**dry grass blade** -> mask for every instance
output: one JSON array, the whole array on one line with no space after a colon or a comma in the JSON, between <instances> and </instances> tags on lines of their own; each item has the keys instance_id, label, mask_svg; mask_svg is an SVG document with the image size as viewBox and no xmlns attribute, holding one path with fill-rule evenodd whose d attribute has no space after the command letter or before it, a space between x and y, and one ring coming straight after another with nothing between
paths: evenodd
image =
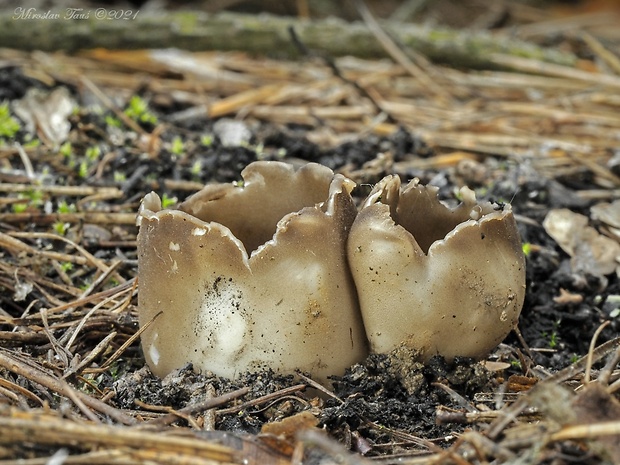
<instances>
[{"instance_id":1,"label":"dry grass blade","mask_svg":"<svg viewBox=\"0 0 620 465\"><path fill-rule=\"evenodd\" d=\"M63 374L62 379L66 378L76 373L80 373L82 369L86 367L106 349L112 341L117 335L116 331L108 335L101 341L88 353L84 357L81 361L74 366L72 366Z\"/></svg>"},{"instance_id":2,"label":"dry grass blade","mask_svg":"<svg viewBox=\"0 0 620 465\"><path fill-rule=\"evenodd\" d=\"M585 375L584 380L584 384L588 384L590 382L591 372L597 340L604 328L610 324L610 321L606 321L598 327L591 340L589 350L586 359Z\"/></svg>"},{"instance_id":3,"label":"dry grass blade","mask_svg":"<svg viewBox=\"0 0 620 465\"><path fill-rule=\"evenodd\" d=\"M259 88L246 91L210 104L208 110L208 115L212 118L214 118L229 114L248 106L252 106L260 103L278 92L280 86L268 85Z\"/></svg>"},{"instance_id":4,"label":"dry grass blade","mask_svg":"<svg viewBox=\"0 0 620 465\"><path fill-rule=\"evenodd\" d=\"M11 233L11 237L16 238L42 239L57 240L64 242L70 245L81 254L87 262L82 263L88 263L96 267L105 273L108 271L109 267L90 253L83 247L68 238L51 233L46 233L17 232ZM40 253L51 258L62 260L66 257L72 257L71 255L65 254L59 254L52 252L43 251L34 249L24 244L21 249L31 251L31 253Z\"/></svg>"},{"instance_id":5,"label":"dry grass blade","mask_svg":"<svg viewBox=\"0 0 620 465\"><path fill-rule=\"evenodd\" d=\"M493 61L499 65L505 66L516 70L557 77L563 77L591 83L598 86L608 86L614 88L620 88L620 77L610 75L601 73L593 73L576 69L575 68L551 64L536 60L496 54L491 57Z\"/></svg>"},{"instance_id":6,"label":"dry grass blade","mask_svg":"<svg viewBox=\"0 0 620 465\"><path fill-rule=\"evenodd\" d=\"M615 435L620 436L620 421L610 421L608 422L596 423L584 425L576 425L563 427L560 431L554 433L549 436L549 441L560 441L570 439L591 439L603 436L610 436Z\"/></svg>"},{"instance_id":7,"label":"dry grass blade","mask_svg":"<svg viewBox=\"0 0 620 465\"><path fill-rule=\"evenodd\" d=\"M119 448L124 452L154 459L159 463L197 463L209 465L239 464L243 462L232 449L194 437L181 437L164 435L160 432L144 431L117 426L80 423L58 418L20 412L13 412L13 414L0 416L0 443L9 445L21 442L32 442L60 447L79 444L86 447L105 447L109 449Z\"/></svg>"},{"instance_id":8,"label":"dry grass blade","mask_svg":"<svg viewBox=\"0 0 620 465\"><path fill-rule=\"evenodd\" d=\"M83 222L95 224L122 224L131 225L135 224L135 214L131 213L84 212L78 213L55 213L51 214L39 213L0 213L0 221L8 223L33 223L41 226L50 225L58 222L67 223L79 223Z\"/></svg>"},{"instance_id":9,"label":"dry grass blade","mask_svg":"<svg viewBox=\"0 0 620 465\"><path fill-rule=\"evenodd\" d=\"M616 74L620 74L620 59L613 53L605 48L603 44L591 34L584 31L580 33L581 37L587 45L609 65L613 69Z\"/></svg>"},{"instance_id":10,"label":"dry grass blade","mask_svg":"<svg viewBox=\"0 0 620 465\"><path fill-rule=\"evenodd\" d=\"M452 97L448 91L439 85L419 66L411 61L408 57L382 28L378 23L362 0L355 0L354 3L358 11L369 28L391 57L402 66L414 77L418 80L430 91L446 103L450 102Z\"/></svg>"},{"instance_id":11,"label":"dry grass blade","mask_svg":"<svg viewBox=\"0 0 620 465\"><path fill-rule=\"evenodd\" d=\"M338 463L346 465L368 465L374 462L349 453L338 443L321 433L314 430L310 429L300 433L300 441L306 445L311 445L319 448L325 451L333 457L338 459Z\"/></svg>"},{"instance_id":12,"label":"dry grass blade","mask_svg":"<svg viewBox=\"0 0 620 465\"><path fill-rule=\"evenodd\" d=\"M194 404L159 418L152 420L147 424L150 426L162 426L170 424L176 421L184 415L189 415L214 408L229 402L230 401L238 398L248 393L250 388L246 387L222 395L215 398L212 398L198 404Z\"/></svg>"},{"instance_id":13,"label":"dry grass blade","mask_svg":"<svg viewBox=\"0 0 620 465\"><path fill-rule=\"evenodd\" d=\"M83 265L88 262L86 258L69 254L47 251L40 251L26 244L15 237L12 237L4 233L0 232L0 247L11 251L14 253L24 252L31 255L41 255L48 258L65 262L69 262ZM58 240L61 237L57 236Z\"/></svg>"},{"instance_id":14,"label":"dry grass blade","mask_svg":"<svg viewBox=\"0 0 620 465\"><path fill-rule=\"evenodd\" d=\"M248 408L249 407L260 405L268 402L274 399L282 397L300 391L304 390L307 386L304 384L299 384L286 388L282 389L271 394L266 395L243 403L233 407L218 410L217 412L219 415L223 415L232 413L236 413Z\"/></svg>"},{"instance_id":15,"label":"dry grass blade","mask_svg":"<svg viewBox=\"0 0 620 465\"><path fill-rule=\"evenodd\" d=\"M76 186L70 185L66 186L48 185L36 185L36 189L41 192L57 196L91 196L96 195L100 198L105 199L115 199L123 197L123 192L117 188L84 186ZM0 192L9 193L25 193L32 190L33 186L26 184L22 184L0 183Z\"/></svg>"},{"instance_id":16,"label":"dry grass blade","mask_svg":"<svg viewBox=\"0 0 620 465\"><path fill-rule=\"evenodd\" d=\"M59 394L79 399L85 405L123 424L131 425L137 423L134 419L121 411L97 399L76 390L67 384L55 377L45 372L36 365L25 363L17 358L10 352L4 349L0 348L0 366L31 381L39 384Z\"/></svg>"},{"instance_id":17,"label":"dry grass blade","mask_svg":"<svg viewBox=\"0 0 620 465\"><path fill-rule=\"evenodd\" d=\"M0 378L0 386L6 389L17 393L37 403L42 406L44 405L43 400L38 396L27 389L17 384L5 379Z\"/></svg>"}]
</instances>

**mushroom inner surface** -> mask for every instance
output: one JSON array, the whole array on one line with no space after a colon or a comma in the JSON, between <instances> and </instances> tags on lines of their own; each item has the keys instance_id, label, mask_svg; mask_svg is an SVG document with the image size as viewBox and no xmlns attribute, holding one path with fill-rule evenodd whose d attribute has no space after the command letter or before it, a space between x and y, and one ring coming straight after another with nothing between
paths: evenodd
<instances>
[{"instance_id":1,"label":"mushroom inner surface","mask_svg":"<svg viewBox=\"0 0 620 465\"><path fill-rule=\"evenodd\" d=\"M389 205L391 216L394 222L408 231L413 237L424 253L428 254L429 248L434 242L445 239L447 234L466 221L479 218L495 210L489 202L477 203L474 192L467 188L461 189L462 201L457 207L451 208L439 200L437 194L438 188L433 186L420 186L415 179L400 192L400 182L394 180L387 183L380 201Z\"/></svg>"},{"instance_id":2,"label":"mushroom inner surface","mask_svg":"<svg viewBox=\"0 0 620 465\"><path fill-rule=\"evenodd\" d=\"M279 221L287 214L300 211L305 207L313 207L325 201L329 195L329 189L333 174L328 168L317 165L305 166L295 172L291 166L266 162L258 171L251 165L242 172L244 183L242 187L233 185L217 185L207 186L181 204L178 208L206 222L216 222L225 226L244 244L248 255L273 238Z\"/></svg>"}]
</instances>

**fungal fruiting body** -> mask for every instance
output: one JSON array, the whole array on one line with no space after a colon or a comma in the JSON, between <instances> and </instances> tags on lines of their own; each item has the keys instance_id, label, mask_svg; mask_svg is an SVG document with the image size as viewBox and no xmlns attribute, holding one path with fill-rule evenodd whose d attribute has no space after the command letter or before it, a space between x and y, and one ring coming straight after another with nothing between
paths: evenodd
<instances>
[{"instance_id":1,"label":"fungal fruiting body","mask_svg":"<svg viewBox=\"0 0 620 465\"><path fill-rule=\"evenodd\" d=\"M515 220L510 207L477 202L471 189L461 188L462 203L453 209L438 200L437 188L412 181L403 190L397 176L388 176L376 185L358 212L350 195L354 182L312 162L296 171L289 165L277 162L255 162L242 171L243 185L223 184L208 185L175 209L163 209L160 198L153 192L144 197L139 214L139 315L145 359L155 374L162 376L191 362L195 368L230 377L249 370L268 368L285 372L304 370L319 380L343 373L346 368L366 357L368 343L372 352L385 353L404 345L414 350L423 361L437 354L449 359L459 356L481 358L493 350L516 325L525 295L525 262Z\"/></svg>"},{"instance_id":2,"label":"fungal fruiting body","mask_svg":"<svg viewBox=\"0 0 620 465\"><path fill-rule=\"evenodd\" d=\"M329 375L343 373L346 367L364 358L367 350L364 330L358 311L357 296L346 258L346 237L357 212L349 193L354 183L318 164L309 164L296 171L289 165L278 162L255 162L242 171L243 185L209 185L180 205L179 209L162 209L160 198L153 192L144 197L139 214L140 231L138 237L139 271L139 318L141 326L151 323L142 334L142 346L147 362L155 374L162 376L191 362L195 368L230 377L242 372L266 367L286 372L298 369L324 380Z\"/></svg>"},{"instance_id":3,"label":"fungal fruiting body","mask_svg":"<svg viewBox=\"0 0 620 465\"><path fill-rule=\"evenodd\" d=\"M348 257L358 294L361 312L372 352L386 353L403 343L418 351L422 360L427 360L435 354L450 359L459 356L482 358L494 349L517 324L525 293L525 263L515 219L509 206L500 207L487 203L477 203L473 191L461 188L462 203L453 210L438 200L436 187L419 185L416 179L401 190L399 177L389 176L378 183L364 203L352 227L348 241Z\"/></svg>"}]
</instances>

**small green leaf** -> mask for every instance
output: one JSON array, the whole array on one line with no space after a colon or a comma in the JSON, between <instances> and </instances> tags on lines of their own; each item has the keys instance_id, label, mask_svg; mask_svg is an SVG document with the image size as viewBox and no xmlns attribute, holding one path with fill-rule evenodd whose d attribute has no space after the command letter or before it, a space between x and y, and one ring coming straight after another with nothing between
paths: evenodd
<instances>
[{"instance_id":1,"label":"small green leaf","mask_svg":"<svg viewBox=\"0 0 620 465\"><path fill-rule=\"evenodd\" d=\"M125 114L136 121L142 122L146 123L157 124L157 117L149 112L147 102L138 96L132 96L125 111Z\"/></svg>"},{"instance_id":2,"label":"small green leaf","mask_svg":"<svg viewBox=\"0 0 620 465\"><path fill-rule=\"evenodd\" d=\"M190 173L195 176L199 176L201 174L202 170L202 164L200 160L196 160L193 164L190 170Z\"/></svg>"},{"instance_id":3,"label":"small green leaf","mask_svg":"<svg viewBox=\"0 0 620 465\"><path fill-rule=\"evenodd\" d=\"M12 209L14 213L21 213L25 212L28 207L28 204L26 203L15 203L13 204L12 205Z\"/></svg>"},{"instance_id":4,"label":"small green leaf","mask_svg":"<svg viewBox=\"0 0 620 465\"><path fill-rule=\"evenodd\" d=\"M39 139L37 138L33 138L33 139L26 142L23 145L24 148L35 148L41 145L41 143Z\"/></svg>"},{"instance_id":5,"label":"small green leaf","mask_svg":"<svg viewBox=\"0 0 620 465\"><path fill-rule=\"evenodd\" d=\"M3 102L5 103L0 104L0 136L10 138L14 137L21 127L20 123L16 119L11 116L8 102Z\"/></svg>"},{"instance_id":6,"label":"small green leaf","mask_svg":"<svg viewBox=\"0 0 620 465\"><path fill-rule=\"evenodd\" d=\"M65 236L70 226L70 224L69 223L65 223L61 221L57 221L53 224L53 228L56 233L62 236Z\"/></svg>"},{"instance_id":7,"label":"small green leaf","mask_svg":"<svg viewBox=\"0 0 620 465\"><path fill-rule=\"evenodd\" d=\"M178 155L182 155L184 152L184 144L180 137L177 136L172 140L171 149L170 148L172 154Z\"/></svg>"},{"instance_id":8,"label":"small green leaf","mask_svg":"<svg viewBox=\"0 0 620 465\"><path fill-rule=\"evenodd\" d=\"M70 262L62 262L60 266L62 270L66 273L72 270L73 268L73 264Z\"/></svg>"},{"instance_id":9,"label":"small green leaf","mask_svg":"<svg viewBox=\"0 0 620 465\"><path fill-rule=\"evenodd\" d=\"M125 173L117 171L114 171L113 177L115 182L120 183L124 182L127 178Z\"/></svg>"},{"instance_id":10,"label":"small green leaf","mask_svg":"<svg viewBox=\"0 0 620 465\"><path fill-rule=\"evenodd\" d=\"M97 146L93 146L86 149L85 155L89 160L93 161L97 159L100 156L101 152L100 148Z\"/></svg>"},{"instance_id":11,"label":"small green leaf","mask_svg":"<svg viewBox=\"0 0 620 465\"><path fill-rule=\"evenodd\" d=\"M166 194L164 193L162 197L162 208L166 209L172 206L176 203L177 203L177 198L175 197L170 197Z\"/></svg>"},{"instance_id":12,"label":"small green leaf","mask_svg":"<svg viewBox=\"0 0 620 465\"><path fill-rule=\"evenodd\" d=\"M63 200L58 203L57 213L72 213L76 211L76 207L75 204L69 204L65 201Z\"/></svg>"},{"instance_id":13,"label":"small green leaf","mask_svg":"<svg viewBox=\"0 0 620 465\"><path fill-rule=\"evenodd\" d=\"M201 136L201 144L206 147L210 147L213 144L214 140L214 139L213 135L207 134Z\"/></svg>"},{"instance_id":14,"label":"small green leaf","mask_svg":"<svg viewBox=\"0 0 620 465\"><path fill-rule=\"evenodd\" d=\"M117 118L113 116L109 115L105 115L105 122L108 126L120 128L122 125L121 121Z\"/></svg>"},{"instance_id":15,"label":"small green leaf","mask_svg":"<svg viewBox=\"0 0 620 465\"><path fill-rule=\"evenodd\" d=\"M72 156L73 155L73 151L71 143L68 141L61 145L59 151L64 157L68 158Z\"/></svg>"},{"instance_id":16,"label":"small green leaf","mask_svg":"<svg viewBox=\"0 0 620 465\"><path fill-rule=\"evenodd\" d=\"M88 175L89 168L88 164L85 160L80 163L78 172L78 176L83 179L87 177Z\"/></svg>"}]
</instances>

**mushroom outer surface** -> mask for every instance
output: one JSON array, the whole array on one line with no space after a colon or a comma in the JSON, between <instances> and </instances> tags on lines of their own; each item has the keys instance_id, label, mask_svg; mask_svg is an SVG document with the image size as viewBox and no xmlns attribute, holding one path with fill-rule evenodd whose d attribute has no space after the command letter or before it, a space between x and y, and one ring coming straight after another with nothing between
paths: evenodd
<instances>
[{"instance_id":1,"label":"mushroom outer surface","mask_svg":"<svg viewBox=\"0 0 620 465\"><path fill-rule=\"evenodd\" d=\"M420 186L415 179L402 192L398 177L387 177L375 186L353 224L347 245L349 261L358 293L364 323L372 352L386 353L403 343L419 352L423 361L437 354L451 360L456 356L482 358L495 348L517 324L525 293L525 261L515 220L509 205L497 211L489 203L477 204L472 191L466 188L461 191L464 201L452 210L437 199L437 188Z\"/></svg>"},{"instance_id":2,"label":"mushroom outer surface","mask_svg":"<svg viewBox=\"0 0 620 465\"><path fill-rule=\"evenodd\" d=\"M258 162L248 166L242 174L245 180L242 188L229 185L208 186L182 204L179 210L162 209L159 197L152 192L145 197L139 214L140 228L138 239L139 269L139 320L141 326L151 323L142 335L142 346L147 362L155 374L162 376L191 362L196 369L211 371L222 376L232 377L244 371L265 368L288 372L300 369L323 381L330 375L343 373L344 369L366 357L367 347L355 290L346 259L345 241L356 212L350 193L352 182L320 165L310 164L298 170L279 162Z\"/></svg>"}]
</instances>

